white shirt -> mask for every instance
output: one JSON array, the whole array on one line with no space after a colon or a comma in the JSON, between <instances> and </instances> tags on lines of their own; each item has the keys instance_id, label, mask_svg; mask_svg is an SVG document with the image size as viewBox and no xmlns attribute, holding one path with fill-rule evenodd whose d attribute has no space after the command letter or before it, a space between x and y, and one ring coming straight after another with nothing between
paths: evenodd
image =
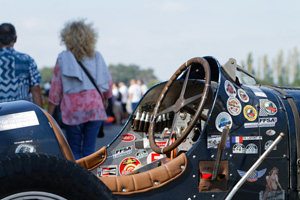
<instances>
[{"instance_id":1,"label":"white shirt","mask_svg":"<svg viewBox=\"0 0 300 200\"><path fill-rule=\"evenodd\" d=\"M130 95L131 93L132 95L131 102L134 103L139 102L139 100L140 100L142 96L142 92L141 87L137 84L132 85L130 86L128 91Z\"/></svg>"},{"instance_id":2,"label":"white shirt","mask_svg":"<svg viewBox=\"0 0 300 200\"><path fill-rule=\"evenodd\" d=\"M121 102L125 104L126 104L128 97L128 89L126 85L122 85L119 89L120 93L122 94L122 98Z\"/></svg>"},{"instance_id":3,"label":"white shirt","mask_svg":"<svg viewBox=\"0 0 300 200\"><path fill-rule=\"evenodd\" d=\"M112 90L113 98L114 96L113 103L113 104L117 106L121 105L121 103L119 100L118 102L119 94L118 88L113 88Z\"/></svg>"}]
</instances>

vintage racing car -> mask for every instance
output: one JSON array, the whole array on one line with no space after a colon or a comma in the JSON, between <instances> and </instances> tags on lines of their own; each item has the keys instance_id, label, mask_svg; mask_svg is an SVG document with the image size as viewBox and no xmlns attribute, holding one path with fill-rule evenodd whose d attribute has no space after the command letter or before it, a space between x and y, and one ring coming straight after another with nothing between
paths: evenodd
<instances>
[{"instance_id":1,"label":"vintage racing car","mask_svg":"<svg viewBox=\"0 0 300 200\"><path fill-rule=\"evenodd\" d=\"M300 89L256 85L254 76L238 66L235 59L231 59L222 66L214 57L197 57L189 60L180 67L169 80L153 87L144 95L119 134L108 144L93 154L76 161L60 128L50 115L33 104L25 101L0 103L0 185L0 199L191 199L298 199L299 195L300 121L298 109L300 105Z\"/></svg>"}]
</instances>

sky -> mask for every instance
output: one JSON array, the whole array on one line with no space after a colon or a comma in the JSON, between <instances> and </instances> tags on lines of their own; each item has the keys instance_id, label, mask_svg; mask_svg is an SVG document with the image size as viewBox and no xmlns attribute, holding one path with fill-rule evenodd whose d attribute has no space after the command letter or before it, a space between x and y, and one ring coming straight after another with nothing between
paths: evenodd
<instances>
[{"instance_id":1,"label":"sky","mask_svg":"<svg viewBox=\"0 0 300 200\"><path fill-rule=\"evenodd\" d=\"M213 56L222 64L227 62L229 58L235 58L240 66L242 61L246 61L248 55L251 51L255 63L260 58L267 54L269 59L275 58L281 49L286 55L295 48L300 49L300 0L213 0L207 1L195 0L74 0L0 0L1 9L0 14L0 23L7 22L14 24L17 31L18 39L15 45L16 50L27 53L34 58L39 67L53 67L59 53L66 48L61 44L59 34L65 23L72 20L85 19L88 23L92 23L98 34L97 50L100 51L108 65L113 64L136 65L143 69L153 68L156 77L162 81L168 80L177 69L188 60L194 57Z\"/></svg>"}]
</instances>

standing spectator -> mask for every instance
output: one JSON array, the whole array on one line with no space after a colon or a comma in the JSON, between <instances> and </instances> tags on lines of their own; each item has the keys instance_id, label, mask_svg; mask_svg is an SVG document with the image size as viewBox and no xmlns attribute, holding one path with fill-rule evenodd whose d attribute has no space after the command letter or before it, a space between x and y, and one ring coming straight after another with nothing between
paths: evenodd
<instances>
[{"instance_id":1,"label":"standing spectator","mask_svg":"<svg viewBox=\"0 0 300 200\"><path fill-rule=\"evenodd\" d=\"M25 100L30 101L31 96L32 94L32 101L37 105L42 108L43 106L40 85L39 85L42 81L42 79L35 62L29 55L19 52L14 49L14 45L17 41L17 37L15 28L12 24L8 23L4 23L0 25L0 66L1 70L0 75L0 102L6 102L20 100Z\"/></svg>"},{"instance_id":2,"label":"standing spectator","mask_svg":"<svg viewBox=\"0 0 300 200\"><path fill-rule=\"evenodd\" d=\"M141 98L142 96L142 91L140 85L138 85L134 79L131 79L130 82L130 86L128 90L129 96L129 98L128 98L131 103L131 106L132 112L136 106Z\"/></svg>"},{"instance_id":3,"label":"standing spectator","mask_svg":"<svg viewBox=\"0 0 300 200\"><path fill-rule=\"evenodd\" d=\"M113 113L115 117L116 121L116 125L120 125L121 123L121 115L122 111L121 102L122 96L116 84L114 83L113 82L113 87L112 91L113 95Z\"/></svg>"},{"instance_id":4,"label":"standing spectator","mask_svg":"<svg viewBox=\"0 0 300 200\"><path fill-rule=\"evenodd\" d=\"M121 122L121 123L125 123L125 122L128 118L128 112L126 108L127 101L128 97L128 89L126 85L125 86L124 82L119 82L119 90L122 95L121 103L122 107Z\"/></svg>"},{"instance_id":5,"label":"standing spectator","mask_svg":"<svg viewBox=\"0 0 300 200\"><path fill-rule=\"evenodd\" d=\"M142 95L143 95L147 92L148 88L147 85L144 84L143 81L139 80L137 80L137 84L141 86L142 91Z\"/></svg>"},{"instance_id":6,"label":"standing spectator","mask_svg":"<svg viewBox=\"0 0 300 200\"><path fill-rule=\"evenodd\" d=\"M49 98L49 108L48 112L52 114L56 105L60 104L62 116L62 121L65 126L67 139L74 155L75 159L79 159L95 152L95 147L97 135L103 122L107 117L105 110L107 99L112 96L112 83L111 76L105 63L100 53L95 50L97 35L91 24L86 24L84 20L80 20L67 23L61 32L61 40L65 45L67 50L60 53L55 66L51 83ZM95 88L91 81L79 65L77 60L82 62L83 65L92 76L99 89L103 92L103 100Z\"/></svg>"}]
</instances>

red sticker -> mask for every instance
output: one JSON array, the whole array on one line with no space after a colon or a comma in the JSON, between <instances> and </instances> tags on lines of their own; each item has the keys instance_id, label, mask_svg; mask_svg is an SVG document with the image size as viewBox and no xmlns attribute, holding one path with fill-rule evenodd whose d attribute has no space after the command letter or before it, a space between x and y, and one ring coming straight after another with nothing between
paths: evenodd
<instances>
[{"instance_id":1,"label":"red sticker","mask_svg":"<svg viewBox=\"0 0 300 200\"><path fill-rule=\"evenodd\" d=\"M166 147L167 143L167 141L156 141L156 145L159 147Z\"/></svg>"},{"instance_id":2,"label":"red sticker","mask_svg":"<svg viewBox=\"0 0 300 200\"><path fill-rule=\"evenodd\" d=\"M130 142L135 140L135 136L131 134L125 134L121 136L121 140L125 142Z\"/></svg>"},{"instance_id":3,"label":"red sticker","mask_svg":"<svg viewBox=\"0 0 300 200\"><path fill-rule=\"evenodd\" d=\"M136 169L137 166L141 164L139 160L133 157L128 157L121 161L119 168L120 175L125 175L131 172L135 169Z\"/></svg>"}]
</instances>

